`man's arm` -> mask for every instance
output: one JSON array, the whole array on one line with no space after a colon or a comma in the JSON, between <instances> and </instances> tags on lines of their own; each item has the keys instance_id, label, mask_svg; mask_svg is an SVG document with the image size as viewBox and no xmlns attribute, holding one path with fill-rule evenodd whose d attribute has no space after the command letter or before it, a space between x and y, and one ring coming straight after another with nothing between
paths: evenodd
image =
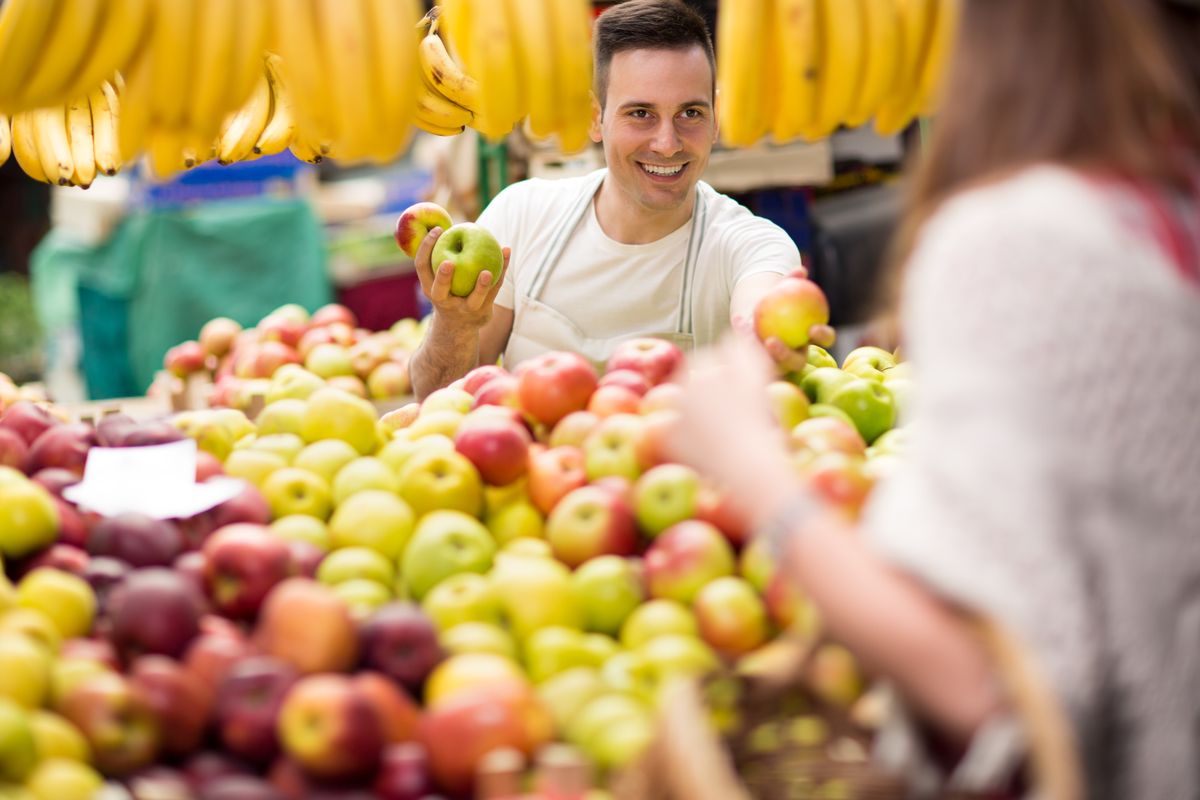
<instances>
[{"instance_id":1,"label":"man's arm","mask_svg":"<svg viewBox=\"0 0 1200 800\"><path fill-rule=\"evenodd\" d=\"M471 294L466 297L453 296L449 291L453 272L453 263L446 261L439 265L435 274L431 261L432 248L443 231L436 227L425 237L414 260L417 274L423 291L433 304L433 313L425 338L410 360L409 369L414 393L418 400L459 378L479 363L481 352L485 357L494 351L493 361L506 344L512 321L512 310L502 309L503 313L494 313L494 300L506 274L511 251L504 249L504 267L498 279L493 281L491 273L482 270Z\"/></svg>"}]
</instances>

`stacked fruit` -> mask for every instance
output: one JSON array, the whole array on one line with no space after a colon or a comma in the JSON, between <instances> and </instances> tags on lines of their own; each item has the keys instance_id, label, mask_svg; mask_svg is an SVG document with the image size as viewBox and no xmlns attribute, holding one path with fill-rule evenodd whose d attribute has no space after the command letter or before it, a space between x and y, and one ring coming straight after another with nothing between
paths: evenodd
<instances>
[{"instance_id":1,"label":"stacked fruit","mask_svg":"<svg viewBox=\"0 0 1200 800\"><path fill-rule=\"evenodd\" d=\"M931 114L939 101L940 85L956 27L959 0L721 0L718 17L718 85L722 101L718 104L723 142L731 146L748 146L769 135L776 142L823 139L841 125L858 126L872 119L881 135L896 134L916 116Z\"/></svg>"},{"instance_id":2,"label":"stacked fruit","mask_svg":"<svg viewBox=\"0 0 1200 800\"><path fill-rule=\"evenodd\" d=\"M310 314L298 305L285 305L265 316L255 327L244 329L236 321L222 317L212 319L202 327L198 338L172 347L164 356L164 369L181 380L197 374L210 374L215 380L209 404L248 409L256 396L270 401L286 397L301 399L326 383L367 399L384 400L406 396L411 392L406 363L423 335L424 323L403 318L386 331L374 332L359 328L353 311L339 304L330 304Z\"/></svg>"}]
</instances>

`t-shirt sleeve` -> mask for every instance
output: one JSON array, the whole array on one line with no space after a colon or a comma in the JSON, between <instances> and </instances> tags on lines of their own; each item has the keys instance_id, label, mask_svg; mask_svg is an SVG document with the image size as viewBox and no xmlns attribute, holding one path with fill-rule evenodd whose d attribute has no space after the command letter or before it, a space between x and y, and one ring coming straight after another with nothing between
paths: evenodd
<instances>
[{"instance_id":1,"label":"t-shirt sleeve","mask_svg":"<svg viewBox=\"0 0 1200 800\"><path fill-rule=\"evenodd\" d=\"M519 233L522 229L521 216L523 209L520 196L524 191L520 183L508 187L502 191L490 202L477 219L477 224L492 232L502 247L509 247L512 252L509 269L495 299L497 305L511 309L515 307L515 271L519 260L518 255L522 249Z\"/></svg>"},{"instance_id":2,"label":"t-shirt sleeve","mask_svg":"<svg viewBox=\"0 0 1200 800\"><path fill-rule=\"evenodd\" d=\"M801 258L797 247L788 234L773 222L755 215L744 209L739 209L726 228L722 240L727 283L731 291L739 281L752 275L767 273L786 274L801 265Z\"/></svg>"}]
</instances>

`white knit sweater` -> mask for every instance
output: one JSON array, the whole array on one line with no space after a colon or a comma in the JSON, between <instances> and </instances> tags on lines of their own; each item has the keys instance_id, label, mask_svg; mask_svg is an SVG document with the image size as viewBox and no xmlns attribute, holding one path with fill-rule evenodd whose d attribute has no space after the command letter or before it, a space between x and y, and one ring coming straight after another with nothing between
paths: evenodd
<instances>
[{"instance_id":1,"label":"white knit sweater","mask_svg":"<svg viewBox=\"0 0 1200 800\"><path fill-rule=\"evenodd\" d=\"M910 464L876 492L866 518L868 534L881 553L953 600L1006 622L1026 640L1074 719L1091 797L1148 800L1196 797L1200 789L1200 287L1184 281L1150 231L1127 224L1131 197L1100 187L1065 169L1041 167L960 195L931 219L913 257L902 314L919 391L913 406Z\"/></svg>"}]
</instances>

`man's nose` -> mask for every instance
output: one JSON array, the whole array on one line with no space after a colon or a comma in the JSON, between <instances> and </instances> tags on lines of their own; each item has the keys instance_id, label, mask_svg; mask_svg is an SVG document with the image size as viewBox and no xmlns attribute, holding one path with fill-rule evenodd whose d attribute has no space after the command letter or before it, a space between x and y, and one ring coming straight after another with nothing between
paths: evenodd
<instances>
[{"instance_id":1,"label":"man's nose","mask_svg":"<svg viewBox=\"0 0 1200 800\"><path fill-rule=\"evenodd\" d=\"M655 153L668 156L677 153L682 147L682 141L675 126L675 121L672 117L661 120L655 131L651 146Z\"/></svg>"}]
</instances>

